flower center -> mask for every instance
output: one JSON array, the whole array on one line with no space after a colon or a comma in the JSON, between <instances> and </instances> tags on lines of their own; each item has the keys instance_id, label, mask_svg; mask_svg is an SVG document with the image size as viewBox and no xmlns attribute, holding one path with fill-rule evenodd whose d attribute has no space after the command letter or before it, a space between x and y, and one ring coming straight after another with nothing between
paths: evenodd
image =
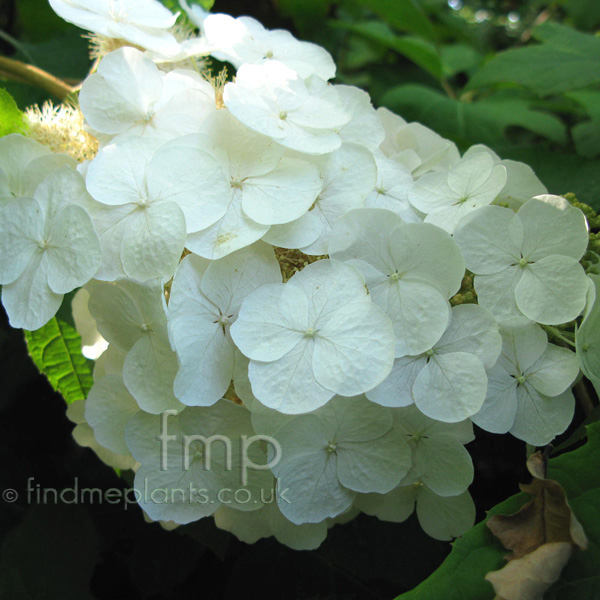
<instances>
[{"instance_id":1,"label":"flower center","mask_svg":"<svg viewBox=\"0 0 600 600\"><path fill-rule=\"evenodd\" d=\"M329 453L335 453L336 451L337 446L336 442L332 442L330 441L327 446L325 450Z\"/></svg>"},{"instance_id":2,"label":"flower center","mask_svg":"<svg viewBox=\"0 0 600 600\"><path fill-rule=\"evenodd\" d=\"M281 111L279 114L280 121L281 120L283 120L287 119L288 113L285 111Z\"/></svg>"}]
</instances>

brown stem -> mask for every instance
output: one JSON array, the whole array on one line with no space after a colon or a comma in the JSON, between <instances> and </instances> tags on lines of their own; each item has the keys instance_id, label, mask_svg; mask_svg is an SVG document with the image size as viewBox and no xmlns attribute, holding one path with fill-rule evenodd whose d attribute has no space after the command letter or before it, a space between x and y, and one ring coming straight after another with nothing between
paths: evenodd
<instances>
[{"instance_id":1,"label":"brown stem","mask_svg":"<svg viewBox=\"0 0 600 600\"><path fill-rule=\"evenodd\" d=\"M43 89L62 101L74 92L74 88L63 81L41 69L14 59L0 56L0 70L9 76Z\"/></svg>"},{"instance_id":2,"label":"brown stem","mask_svg":"<svg viewBox=\"0 0 600 600\"><path fill-rule=\"evenodd\" d=\"M441 79L440 83L442 87L447 94L451 99L456 99L456 95L453 89L449 83L446 79Z\"/></svg>"},{"instance_id":3,"label":"brown stem","mask_svg":"<svg viewBox=\"0 0 600 600\"><path fill-rule=\"evenodd\" d=\"M591 413L594 408L594 405L583 379L582 379L573 387L580 405L586 417Z\"/></svg>"}]
</instances>

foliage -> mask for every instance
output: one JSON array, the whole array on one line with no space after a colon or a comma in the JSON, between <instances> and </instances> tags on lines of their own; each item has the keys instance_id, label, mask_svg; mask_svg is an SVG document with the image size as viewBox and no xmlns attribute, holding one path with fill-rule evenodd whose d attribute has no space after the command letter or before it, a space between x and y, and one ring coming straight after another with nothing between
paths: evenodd
<instances>
[{"instance_id":1,"label":"foliage","mask_svg":"<svg viewBox=\"0 0 600 600\"><path fill-rule=\"evenodd\" d=\"M444 2L433 0L371 1L361 0L338 0L332 9L331 2L313 0L321 14L328 9L331 19L312 37L332 50L338 64L338 79L367 88L377 104L388 106L407 119L421 122L455 141L462 150L476 143L487 143L503 157L529 162L549 189L556 193L574 192L589 205L599 206L600 138L599 92L600 72L600 40L589 33L575 30L573 26L590 29L600 22L597 8L583 11L590 4L578 1L508 3L498 2L467 2L458 10L453 10ZM302 31L308 17L300 6L290 14Z\"/></svg>"},{"instance_id":2,"label":"foliage","mask_svg":"<svg viewBox=\"0 0 600 600\"><path fill-rule=\"evenodd\" d=\"M600 591L600 575L589 576L597 571L597 566L600 562L600 526L594 508L600 501L600 474L596 466L600 460L600 424L596 423L588 427L588 443L577 450L562 455L549 461L548 477L559 482L564 489L571 508L585 531L590 545L586 551L576 553L565 568L560 580L551 588L545 597L549 600L576 600L580 598L594 598ZM398 597L403 600L425 600L442 597L448 600L492 600L494 594L491 586L484 578L484 574L503 567L506 551L489 530L485 522L481 522L454 543L452 552L439 569L424 582L411 591ZM494 515L515 513L527 499L527 494L519 493L496 506L488 512L488 518Z\"/></svg>"},{"instance_id":3,"label":"foliage","mask_svg":"<svg viewBox=\"0 0 600 600\"><path fill-rule=\"evenodd\" d=\"M25 129L25 124L23 114L19 109L16 103L10 94L5 90L0 88L0 137L14 133L23 133Z\"/></svg>"},{"instance_id":4,"label":"foliage","mask_svg":"<svg viewBox=\"0 0 600 600\"><path fill-rule=\"evenodd\" d=\"M31 357L40 371L46 375L53 388L61 394L69 404L86 397L93 383L92 378L91 368L86 358L82 355L81 346L81 338L72 324L63 319L59 314L41 328L35 331L26 331L25 335Z\"/></svg>"}]
</instances>

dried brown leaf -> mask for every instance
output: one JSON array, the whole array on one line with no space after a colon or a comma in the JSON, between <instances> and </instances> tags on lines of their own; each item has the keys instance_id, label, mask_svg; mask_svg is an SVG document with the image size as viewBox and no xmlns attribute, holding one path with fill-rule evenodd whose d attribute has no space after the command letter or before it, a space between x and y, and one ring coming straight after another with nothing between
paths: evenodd
<instances>
[{"instance_id":1,"label":"dried brown leaf","mask_svg":"<svg viewBox=\"0 0 600 600\"><path fill-rule=\"evenodd\" d=\"M511 515L497 515L489 519L487 525L494 534L511 553L506 557L509 562L503 569L486 574L486 579L492 583L499 599L504 600L540 600L544 593L558 578L562 569L567 562L574 548L586 549L587 542L583 529L575 517L568 503L563 488L554 480L546 479L546 458L539 452L530 456L527 466L534 479L530 484L520 485L521 489L534 497L517 512Z\"/></svg>"},{"instance_id":2,"label":"dried brown leaf","mask_svg":"<svg viewBox=\"0 0 600 600\"><path fill-rule=\"evenodd\" d=\"M511 561L503 569L488 573L485 577L493 586L496 593L496 600L542 600L545 592L551 585L557 581L563 568L572 554L573 548L571 544L563 542L545 544L522 558Z\"/></svg>"}]
</instances>

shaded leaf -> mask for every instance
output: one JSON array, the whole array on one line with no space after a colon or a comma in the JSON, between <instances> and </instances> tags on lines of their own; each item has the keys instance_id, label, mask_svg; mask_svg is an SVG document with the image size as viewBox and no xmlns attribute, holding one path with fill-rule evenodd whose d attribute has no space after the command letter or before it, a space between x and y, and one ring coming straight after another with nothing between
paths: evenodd
<instances>
[{"instance_id":1,"label":"shaded leaf","mask_svg":"<svg viewBox=\"0 0 600 600\"><path fill-rule=\"evenodd\" d=\"M571 192L575 194L579 200L588 204L596 209L600 208L600 161L585 158L575 154L569 154L565 152L554 151L537 146L526 147L496 146L495 150L504 158L509 158L527 163L552 193L562 195Z\"/></svg>"},{"instance_id":2,"label":"shaded leaf","mask_svg":"<svg viewBox=\"0 0 600 600\"><path fill-rule=\"evenodd\" d=\"M24 331L30 355L40 371L45 374L53 388L60 393L68 404L85 398L93 383L91 369L87 360L82 353L80 336L73 327L59 318L55 317L37 331Z\"/></svg>"},{"instance_id":3,"label":"shaded leaf","mask_svg":"<svg viewBox=\"0 0 600 600\"><path fill-rule=\"evenodd\" d=\"M508 50L497 54L480 69L469 82L466 88L471 90L501 83L516 83L542 95L556 94L585 87L600 82L600 39L574 30L566 26L553 23L546 23L534 29L534 36L543 43L522 48Z\"/></svg>"},{"instance_id":4,"label":"shaded leaf","mask_svg":"<svg viewBox=\"0 0 600 600\"><path fill-rule=\"evenodd\" d=\"M576 146L577 152L583 156L590 158L594 158L600 154L600 121L588 121L575 125L572 129L572 135Z\"/></svg>"},{"instance_id":5,"label":"shaded leaf","mask_svg":"<svg viewBox=\"0 0 600 600\"><path fill-rule=\"evenodd\" d=\"M566 96L578 103L585 109L591 119L595 121L600 121L600 91L590 90L581 90L567 93Z\"/></svg>"},{"instance_id":6,"label":"shaded leaf","mask_svg":"<svg viewBox=\"0 0 600 600\"><path fill-rule=\"evenodd\" d=\"M450 44L442 46L441 51L441 55L444 73L448 76L453 76L459 73L468 71L477 66L482 57L475 48L466 44Z\"/></svg>"},{"instance_id":7,"label":"shaded leaf","mask_svg":"<svg viewBox=\"0 0 600 600\"><path fill-rule=\"evenodd\" d=\"M358 23L350 23L343 21L335 21L331 23L336 27L343 28L372 41L379 43L409 59L437 79L442 78L442 65L435 46L419 37L396 35L388 26L381 22L373 21Z\"/></svg>"},{"instance_id":8,"label":"shaded leaf","mask_svg":"<svg viewBox=\"0 0 600 600\"><path fill-rule=\"evenodd\" d=\"M416 0L353 0L357 3L363 6L379 16L386 22L398 30L410 32L417 34L428 39L435 39L435 34L434 29L430 21Z\"/></svg>"},{"instance_id":9,"label":"shaded leaf","mask_svg":"<svg viewBox=\"0 0 600 600\"><path fill-rule=\"evenodd\" d=\"M385 105L408 120L421 122L443 136L450 138L462 145L468 146L477 143L492 145L505 141L505 130L511 126L519 126L559 143L566 141L565 127L557 117L551 114L531 109L525 99L497 99L491 98L477 102L469 103L451 98L424 86L409 84L394 88L384 95L382 100Z\"/></svg>"}]
</instances>

